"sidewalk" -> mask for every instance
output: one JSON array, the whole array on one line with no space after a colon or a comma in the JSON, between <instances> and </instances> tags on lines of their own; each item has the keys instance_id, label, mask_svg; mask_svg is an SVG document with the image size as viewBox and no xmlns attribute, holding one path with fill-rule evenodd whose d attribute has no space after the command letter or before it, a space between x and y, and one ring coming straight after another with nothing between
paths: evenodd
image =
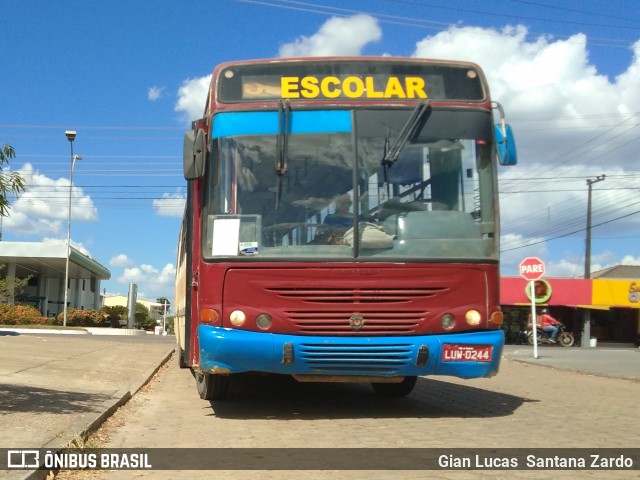
<instances>
[{"instance_id":1,"label":"sidewalk","mask_svg":"<svg viewBox=\"0 0 640 480\"><path fill-rule=\"evenodd\" d=\"M32 333L26 334L13 331L0 332L0 448L60 448L101 423L114 411L140 389L170 357L174 349L175 337L148 335L121 336L77 335ZM4 479L44 478L40 476L31 477L28 471L3 471L0 475Z\"/></svg>"},{"instance_id":2,"label":"sidewalk","mask_svg":"<svg viewBox=\"0 0 640 480\"><path fill-rule=\"evenodd\" d=\"M587 348L573 347L565 348L558 346L538 346L538 358L533 357L533 346L519 345L505 345L504 356L509 359L520 362L587 374L640 381L640 348L626 348L604 347Z\"/></svg>"}]
</instances>

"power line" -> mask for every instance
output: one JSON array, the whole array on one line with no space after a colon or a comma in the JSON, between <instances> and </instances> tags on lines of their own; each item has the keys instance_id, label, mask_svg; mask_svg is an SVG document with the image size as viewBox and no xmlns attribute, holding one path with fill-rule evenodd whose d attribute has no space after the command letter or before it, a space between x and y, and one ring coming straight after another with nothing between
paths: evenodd
<instances>
[{"instance_id":1,"label":"power line","mask_svg":"<svg viewBox=\"0 0 640 480\"><path fill-rule=\"evenodd\" d=\"M453 26L451 22L437 22L418 19L414 17L403 17L368 11L342 8L316 3L311 3L292 0L273 0L269 1L259 0L236 0L243 3L255 4L269 7L327 15L332 15L344 17L355 14L364 14L376 17L381 23L396 24L417 28L443 31ZM413 2L397 0L388 0L398 2L424 6L431 9L435 8L448 9L478 15L493 16L533 20L540 20L546 22L568 24L575 24L585 26L595 26L569 20L559 20L548 18L541 19L496 13L495 9L490 12L460 9L460 8L429 5ZM602 38L590 37L590 45L595 46L603 46L625 48L630 47L631 41L614 38ZM622 28L632 30L640 30L640 27L623 27L612 24L601 25L602 28ZM572 35L565 35L553 34L554 38L558 38L570 41ZM532 35L549 36L549 32L528 32Z\"/></svg>"},{"instance_id":2,"label":"power line","mask_svg":"<svg viewBox=\"0 0 640 480\"><path fill-rule=\"evenodd\" d=\"M599 27L629 30L640 30L640 27L622 26L618 24L592 24L570 20L546 17L544 18L521 15L514 15L505 13L501 13L499 9L483 10L478 10L466 9L458 7L446 6L407 0L385 0L396 3L427 7L431 9L437 9L469 13L476 15L481 15L495 17L512 18L556 23L571 24L585 26ZM280 0L292 3L300 3L290 0Z\"/></svg>"},{"instance_id":3,"label":"power line","mask_svg":"<svg viewBox=\"0 0 640 480\"><path fill-rule=\"evenodd\" d=\"M577 13L585 15L594 16L601 18L609 18L617 20L629 21L638 23L638 21L630 17L622 17L610 15L602 12L601 10L597 12L592 12L570 8L563 7L556 5L549 5L541 3L524 0L510 0L511 2L531 5L544 8L562 11L565 11L571 13Z\"/></svg>"},{"instance_id":4,"label":"power line","mask_svg":"<svg viewBox=\"0 0 640 480\"><path fill-rule=\"evenodd\" d=\"M501 253L504 252L515 250L532 246L549 241L565 237L586 231L586 227L584 228L546 239L530 243L526 245L519 246L505 249L501 249ZM619 217L593 225L592 228L604 225L636 214L640 213L640 209L631 213L623 215Z\"/></svg>"}]
</instances>

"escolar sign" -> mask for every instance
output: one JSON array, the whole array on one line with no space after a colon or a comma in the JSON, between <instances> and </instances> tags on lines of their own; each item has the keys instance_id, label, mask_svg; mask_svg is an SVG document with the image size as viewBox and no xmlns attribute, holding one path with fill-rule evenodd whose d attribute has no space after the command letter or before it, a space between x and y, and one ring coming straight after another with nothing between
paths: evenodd
<instances>
[{"instance_id":1,"label":"escolar sign","mask_svg":"<svg viewBox=\"0 0 640 480\"><path fill-rule=\"evenodd\" d=\"M376 84L374 77L368 76L363 77L351 76L340 78L333 76L322 77L308 76L302 77L289 76L281 78L281 98L304 98L308 99L325 98L330 99L343 97L352 98L409 99L428 98L424 79L420 77L388 77L383 85Z\"/></svg>"}]
</instances>

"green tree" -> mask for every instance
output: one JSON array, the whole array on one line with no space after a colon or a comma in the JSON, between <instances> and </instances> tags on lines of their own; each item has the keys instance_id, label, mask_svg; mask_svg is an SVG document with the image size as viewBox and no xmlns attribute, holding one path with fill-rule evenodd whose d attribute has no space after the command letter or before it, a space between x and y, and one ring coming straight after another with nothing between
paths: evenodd
<instances>
[{"instance_id":1,"label":"green tree","mask_svg":"<svg viewBox=\"0 0 640 480\"><path fill-rule=\"evenodd\" d=\"M8 166L10 158L15 158L15 151L12 146L8 144L4 144L0 150L0 217L4 216L8 216L10 205L7 198L8 194L16 195L26 189L25 181L16 171L8 174L3 173L3 167Z\"/></svg>"},{"instance_id":2,"label":"green tree","mask_svg":"<svg viewBox=\"0 0 640 480\"><path fill-rule=\"evenodd\" d=\"M0 279L0 302L7 302L11 297L19 294L28 284L30 277L23 279L18 279L14 277L10 276L6 276ZM0 275L5 266L6 265L0 265Z\"/></svg>"},{"instance_id":3,"label":"green tree","mask_svg":"<svg viewBox=\"0 0 640 480\"><path fill-rule=\"evenodd\" d=\"M170 311L170 301L165 297L160 297L156 299L156 301L159 305L155 307L155 308L157 312L160 317L163 317L165 312L164 308L165 302L166 304L166 313L168 314Z\"/></svg>"},{"instance_id":4,"label":"green tree","mask_svg":"<svg viewBox=\"0 0 640 480\"><path fill-rule=\"evenodd\" d=\"M156 322L150 315L149 309L143 304L139 302L136 302L135 319L136 327L141 327L146 330L152 329L156 326Z\"/></svg>"}]
</instances>

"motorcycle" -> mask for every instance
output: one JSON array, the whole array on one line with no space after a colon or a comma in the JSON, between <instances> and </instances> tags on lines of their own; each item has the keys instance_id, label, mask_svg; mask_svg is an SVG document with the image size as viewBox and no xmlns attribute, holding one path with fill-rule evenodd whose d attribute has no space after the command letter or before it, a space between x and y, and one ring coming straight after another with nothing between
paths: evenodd
<instances>
[{"instance_id":1,"label":"motorcycle","mask_svg":"<svg viewBox=\"0 0 640 480\"><path fill-rule=\"evenodd\" d=\"M566 331L566 328L564 324L558 324L558 334L556 338L556 343L564 347L570 347L574 345L575 341L573 333ZM546 344L550 344L552 345L550 333L544 331L540 328L536 328L537 334L537 341L538 345ZM525 333L527 337L527 342L530 346L534 344L534 339L532 331L528 329Z\"/></svg>"}]
</instances>

